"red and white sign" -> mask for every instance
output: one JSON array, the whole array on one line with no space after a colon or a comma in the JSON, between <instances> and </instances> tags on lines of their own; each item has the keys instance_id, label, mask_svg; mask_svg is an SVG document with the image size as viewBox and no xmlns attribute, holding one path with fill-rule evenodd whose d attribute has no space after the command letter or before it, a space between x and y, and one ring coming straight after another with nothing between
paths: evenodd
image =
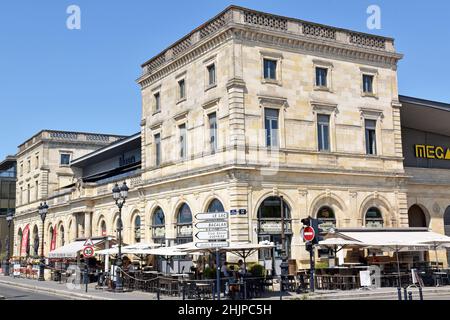
<instances>
[{"instance_id":1,"label":"red and white sign","mask_svg":"<svg viewBox=\"0 0 450 320\"><path fill-rule=\"evenodd\" d=\"M85 247L89 247L87 246L91 247L95 245L94 244L91 238L90 238L86 240L83 246Z\"/></svg>"},{"instance_id":2,"label":"red and white sign","mask_svg":"<svg viewBox=\"0 0 450 320\"><path fill-rule=\"evenodd\" d=\"M26 256L26 254L29 238L29 231L30 227L28 223L24 229L23 231L22 238L20 256Z\"/></svg>"},{"instance_id":3,"label":"red and white sign","mask_svg":"<svg viewBox=\"0 0 450 320\"><path fill-rule=\"evenodd\" d=\"M94 255L94 251L95 252L93 247L92 246L88 246L83 249L83 256L86 257L91 257Z\"/></svg>"},{"instance_id":4,"label":"red and white sign","mask_svg":"<svg viewBox=\"0 0 450 320\"><path fill-rule=\"evenodd\" d=\"M313 228L309 226L308 226L303 229L303 239L306 241L311 241L313 240L315 236L315 232Z\"/></svg>"}]
</instances>

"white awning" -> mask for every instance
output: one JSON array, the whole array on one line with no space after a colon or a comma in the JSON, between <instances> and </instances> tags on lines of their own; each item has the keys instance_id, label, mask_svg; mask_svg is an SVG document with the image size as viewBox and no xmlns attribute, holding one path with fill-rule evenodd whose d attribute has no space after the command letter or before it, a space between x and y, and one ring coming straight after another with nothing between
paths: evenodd
<instances>
[{"instance_id":1,"label":"white awning","mask_svg":"<svg viewBox=\"0 0 450 320\"><path fill-rule=\"evenodd\" d=\"M138 243L131 245L125 246L121 248L121 253L124 254L131 254L140 255L151 254L148 252L154 248L162 246L160 244L150 243ZM111 248L98 251L94 254L101 255L114 255L118 254L118 246L116 245Z\"/></svg>"},{"instance_id":2,"label":"white awning","mask_svg":"<svg viewBox=\"0 0 450 320\"><path fill-rule=\"evenodd\" d=\"M386 229L379 231L364 230L353 232L355 231L350 231L340 230L334 234L335 237L344 239L348 241L354 241L361 244L361 246L379 248L388 251L420 251L434 249L436 245L443 246L450 244L450 237L430 231L418 231L405 229L404 231L397 229L393 231ZM332 238L327 240L331 241Z\"/></svg>"},{"instance_id":3,"label":"white awning","mask_svg":"<svg viewBox=\"0 0 450 320\"><path fill-rule=\"evenodd\" d=\"M78 253L79 252L84 249L84 244L87 240L79 240L81 241L76 241L63 246L56 249L50 252L49 253L48 257L51 258L76 258ZM96 240L92 240L94 246L99 244L105 241L104 239L100 239Z\"/></svg>"}]
</instances>

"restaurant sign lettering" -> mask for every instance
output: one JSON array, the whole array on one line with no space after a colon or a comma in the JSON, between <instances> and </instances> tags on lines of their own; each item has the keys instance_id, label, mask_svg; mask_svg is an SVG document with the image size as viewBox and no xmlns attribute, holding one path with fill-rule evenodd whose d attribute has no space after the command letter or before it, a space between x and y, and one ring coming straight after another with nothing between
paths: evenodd
<instances>
[{"instance_id":1,"label":"restaurant sign lettering","mask_svg":"<svg viewBox=\"0 0 450 320\"><path fill-rule=\"evenodd\" d=\"M446 148L441 146L423 145L415 145L415 154L416 158L434 159L445 160L450 160L450 148Z\"/></svg>"}]
</instances>

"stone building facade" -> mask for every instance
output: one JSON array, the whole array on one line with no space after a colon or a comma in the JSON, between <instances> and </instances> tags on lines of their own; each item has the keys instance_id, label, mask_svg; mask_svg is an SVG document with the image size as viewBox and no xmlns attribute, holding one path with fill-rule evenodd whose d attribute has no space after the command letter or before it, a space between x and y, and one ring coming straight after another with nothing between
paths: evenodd
<instances>
[{"instance_id":1,"label":"stone building facade","mask_svg":"<svg viewBox=\"0 0 450 320\"><path fill-rule=\"evenodd\" d=\"M59 191L56 176L48 190L44 188L40 197L48 199L50 211L45 231L53 226L63 226L65 238L71 240L83 236L114 235L118 212L110 193L114 185L125 180L130 188L129 197L123 210L124 242L153 241L169 244L193 241L195 231L195 213L211 211L229 211L230 237L232 241L273 241L278 244L277 250L260 255L259 260L268 259L273 253L279 263L281 205L286 215L286 248L291 258L299 265L308 263L309 259L300 235L301 219L308 216L324 218L328 224L339 228L354 227L408 227L408 177L403 164L402 136L397 78L397 63L403 56L395 51L393 39L365 34L231 6L142 65L142 74L137 81L142 90L142 114L140 138L140 170L106 180L86 183ZM84 181L87 165L72 166L72 172ZM23 205L20 211L29 209L29 219L38 219L35 206ZM19 218L16 222L16 235L28 220ZM113 155L119 155L124 151L115 145ZM74 232L73 224L78 224L81 231ZM100 154L86 155L93 161ZM77 214L88 218L77 220ZM19 155L18 164L25 158Z\"/></svg>"},{"instance_id":2,"label":"stone building facade","mask_svg":"<svg viewBox=\"0 0 450 320\"><path fill-rule=\"evenodd\" d=\"M70 162L74 159L82 156L124 137L119 136L74 132L43 130L32 137L19 146L19 150L16 156L17 160L16 207L14 233L14 255L20 256L22 247L22 235L27 227L28 238L26 249L26 255L36 256L40 254L39 248L42 231L42 223L38 213L39 204L58 194L64 194L64 188L74 184L76 174L70 166ZM46 245L51 245L49 240ZM48 217L52 218L51 212Z\"/></svg>"}]
</instances>

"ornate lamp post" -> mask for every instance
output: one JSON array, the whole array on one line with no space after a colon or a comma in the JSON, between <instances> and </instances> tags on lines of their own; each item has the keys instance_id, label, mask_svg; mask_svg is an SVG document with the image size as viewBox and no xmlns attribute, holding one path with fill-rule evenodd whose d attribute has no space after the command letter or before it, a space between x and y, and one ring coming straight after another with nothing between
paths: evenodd
<instances>
[{"instance_id":1,"label":"ornate lamp post","mask_svg":"<svg viewBox=\"0 0 450 320\"><path fill-rule=\"evenodd\" d=\"M14 216L14 212L10 209L7 214L6 217L7 224L8 228L8 233L6 239L6 252L7 254L6 259L5 272L5 276L9 276L10 272L10 232L11 226Z\"/></svg>"},{"instance_id":2,"label":"ornate lamp post","mask_svg":"<svg viewBox=\"0 0 450 320\"><path fill-rule=\"evenodd\" d=\"M44 246L44 235L45 231L44 229L45 223L45 219L48 212L48 208L49 208L46 202L45 201L43 205L42 202L38 208L38 211L42 221L42 233L41 252L41 256L40 265L39 276L38 280L41 281L45 281L44 274L45 267Z\"/></svg>"},{"instance_id":3,"label":"ornate lamp post","mask_svg":"<svg viewBox=\"0 0 450 320\"><path fill-rule=\"evenodd\" d=\"M122 268L122 255L121 251L122 241L122 235L121 233L123 228L121 216L122 208L126 201L127 195L128 197L128 192L129 188L127 186L125 181L120 188L116 182L116 184L112 191L113 195L113 200L114 198L116 204L119 209L119 214L117 226L118 238L118 256L116 262L116 266L119 270ZM117 275L116 286L116 291L120 292L123 291L123 286L122 281L121 272L119 271Z\"/></svg>"}]
</instances>

